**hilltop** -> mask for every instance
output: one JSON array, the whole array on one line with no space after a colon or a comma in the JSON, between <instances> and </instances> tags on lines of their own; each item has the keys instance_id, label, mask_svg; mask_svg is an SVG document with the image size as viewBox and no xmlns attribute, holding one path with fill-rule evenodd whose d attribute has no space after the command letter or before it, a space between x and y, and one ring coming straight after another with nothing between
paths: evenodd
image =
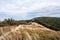
<instances>
[{"instance_id":1,"label":"hilltop","mask_svg":"<svg viewBox=\"0 0 60 40\"><path fill-rule=\"evenodd\" d=\"M31 19L32 22L36 22L45 26L48 28L53 29L51 30L56 30L56 31L60 30L60 18L56 17L38 17Z\"/></svg>"},{"instance_id":2,"label":"hilltop","mask_svg":"<svg viewBox=\"0 0 60 40\"><path fill-rule=\"evenodd\" d=\"M59 40L59 37L57 33L55 32L57 31L54 31L50 29L49 29L42 25L34 22L30 22L29 24L21 24L18 26L12 29L11 30L11 31L5 33L0 36L0 40Z\"/></svg>"},{"instance_id":3,"label":"hilltop","mask_svg":"<svg viewBox=\"0 0 60 40\"><path fill-rule=\"evenodd\" d=\"M59 31L60 29L60 18L54 17L37 17L35 18L34 18L30 20L20 20L8 19L10 18L3 20L5 21L0 22L0 27L9 26L13 26L11 25L15 26L14 25L27 24L30 22L35 22L40 24L44 26L53 30Z\"/></svg>"}]
</instances>

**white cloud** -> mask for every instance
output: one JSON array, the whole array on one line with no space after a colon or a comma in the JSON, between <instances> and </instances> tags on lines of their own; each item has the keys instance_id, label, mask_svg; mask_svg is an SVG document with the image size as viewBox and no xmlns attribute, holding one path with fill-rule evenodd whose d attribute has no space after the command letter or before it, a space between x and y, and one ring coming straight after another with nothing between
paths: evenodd
<instances>
[{"instance_id":1,"label":"white cloud","mask_svg":"<svg viewBox=\"0 0 60 40\"><path fill-rule=\"evenodd\" d=\"M15 3L11 4L11 3L3 5L1 5L0 10L0 12L8 12L17 13L21 13L25 12L23 13L31 11L38 9L37 10L41 8L47 7L47 6L60 5L59 3L55 2L36 2L31 4L32 1L28 0L24 1L17 0ZM21 3L20 4L20 2L21 2ZM29 2L29 3L28 4L28 2Z\"/></svg>"},{"instance_id":2,"label":"white cloud","mask_svg":"<svg viewBox=\"0 0 60 40\"><path fill-rule=\"evenodd\" d=\"M60 3L55 1L50 0L52 1L45 0L9 0L11 1L5 0L1 0L3 1L0 0L0 8L0 12L6 12L6 14L13 16L21 16L22 18L27 17L28 13L34 11L34 10L38 10L49 6L60 6ZM8 14L9 13L11 14Z\"/></svg>"},{"instance_id":3,"label":"white cloud","mask_svg":"<svg viewBox=\"0 0 60 40\"><path fill-rule=\"evenodd\" d=\"M60 17L60 14L56 14L54 15L48 15L48 17Z\"/></svg>"}]
</instances>

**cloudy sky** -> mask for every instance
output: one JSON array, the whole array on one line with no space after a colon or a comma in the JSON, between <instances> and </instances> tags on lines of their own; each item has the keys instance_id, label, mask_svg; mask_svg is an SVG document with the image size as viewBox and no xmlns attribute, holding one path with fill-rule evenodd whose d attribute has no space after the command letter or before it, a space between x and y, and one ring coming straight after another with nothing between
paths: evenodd
<instances>
[{"instance_id":1,"label":"cloudy sky","mask_svg":"<svg viewBox=\"0 0 60 40\"><path fill-rule=\"evenodd\" d=\"M46 17L44 16L51 17L60 17L60 0L0 0L0 20L4 20L6 18L11 18L19 20L26 19L30 19L36 17Z\"/></svg>"}]
</instances>

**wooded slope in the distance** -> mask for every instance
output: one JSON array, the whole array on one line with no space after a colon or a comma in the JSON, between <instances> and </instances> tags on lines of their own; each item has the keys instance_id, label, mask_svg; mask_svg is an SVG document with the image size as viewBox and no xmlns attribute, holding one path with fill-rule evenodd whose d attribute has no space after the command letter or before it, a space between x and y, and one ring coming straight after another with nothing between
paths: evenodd
<instances>
[{"instance_id":1,"label":"wooded slope in the distance","mask_svg":"<svg viewBox=\"0 0 60 40\"><path fill-rule=\"evenodd\" d=\"M60 18L54 17L38 17L31 20L35 22L36 22L45 26L51 29L56 30L60 30Z\"/></svg>"}]
</instances>

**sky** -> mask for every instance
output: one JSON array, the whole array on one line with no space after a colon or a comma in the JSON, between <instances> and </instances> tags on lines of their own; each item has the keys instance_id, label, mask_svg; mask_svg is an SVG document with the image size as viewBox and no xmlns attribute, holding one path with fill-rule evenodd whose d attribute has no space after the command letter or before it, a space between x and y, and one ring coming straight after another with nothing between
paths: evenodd
<instances>
[{"instance_id":1,"label":"sky","mask_svg":"<svg viewBox=\"0 0 60 40\"><path fill-rule=\"evenodd\" d=\"M0 19L1 21L8 18L12 18L18 20L25 20L28 19L26 20L31 19L35 17L60 17L60 0L0 0Z\"/></svg>"}]
</instances>

